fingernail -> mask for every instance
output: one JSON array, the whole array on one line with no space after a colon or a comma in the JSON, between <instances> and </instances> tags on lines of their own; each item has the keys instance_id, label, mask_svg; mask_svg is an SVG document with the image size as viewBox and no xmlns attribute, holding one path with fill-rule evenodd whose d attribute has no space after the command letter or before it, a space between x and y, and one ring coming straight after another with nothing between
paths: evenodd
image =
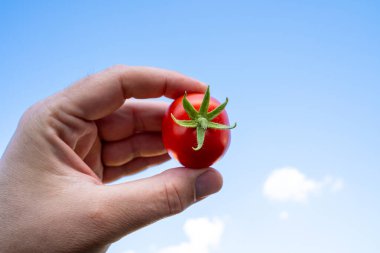
<instances>
[{"instance_id":1,"label":"fingernail","mask_svg":"<svg viewBox=\"0 0 380 253\"><path fill-rule=\"evenodd\" d=\"M195 184L196 192L196 199L199 200L204 198L212 194L217 192L221 189L222 185L221 178L222 177L218 176L216 172L212 170L209 170L197 177Z\"/></svg>"}]
</instances>

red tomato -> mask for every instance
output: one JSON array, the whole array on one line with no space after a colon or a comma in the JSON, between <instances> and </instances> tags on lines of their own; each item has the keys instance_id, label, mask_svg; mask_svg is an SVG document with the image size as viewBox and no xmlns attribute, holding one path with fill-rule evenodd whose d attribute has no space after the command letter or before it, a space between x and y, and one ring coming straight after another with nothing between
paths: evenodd
<instances>
[{"instance_id":1,"label":"red tomato","mask_svg":"<svg viewBox=\"0 0 380 253\"><path fill-rule=\"evenodd\" d=\"M229 122L227 114L224 108L229 100L222 104L215 99L210 97L208 88L206 94L195 93L179 97L171 104L164 117L162 126L163 142L170 154L186 167L193 168L205 168L210 166L223 156L227 149L230 143L230 129L237 126L229 127ZM193 111L189 113L185 108L184 99L188 101L193 107ZM203 106L203 114L200 112L202 103L208 99L210 104ZM217 107L220 110L217 114L215 110L212 116L210 113Z\"/></svg>"}]
</instances>

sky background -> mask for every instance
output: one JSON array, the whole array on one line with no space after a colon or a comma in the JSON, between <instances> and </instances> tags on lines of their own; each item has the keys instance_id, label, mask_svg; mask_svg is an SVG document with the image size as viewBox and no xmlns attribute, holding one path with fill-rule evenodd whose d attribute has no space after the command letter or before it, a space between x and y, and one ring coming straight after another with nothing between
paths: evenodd
<instances>
[{"instance_id":1,"label":"sky background","mask_svg":"<svg viewBox=\"0 0 380 253\"><path fill-rule=\"evenodd\" d=\"M278 253L376 253L380 248L380 45L380 1L370 1L139 1L2 1L0 3L0 106L2 114L0 118L0 151L3 152L15 129L19 118L27 107L69 85L77 79L115 64L154 66L178 71L210 84L212 96L222 101L227 95L230 100L227 110L232 122L238 122L238 127L232 131L232 141L228 154L214 166L224 175L224 186L221 192L190 208L180 215L161 221L124 238L110 248L109 253L178 252L220 253L239 252ZM126 180L149 176L178 165L174 160Z\"/></svg>"}]
</instances>

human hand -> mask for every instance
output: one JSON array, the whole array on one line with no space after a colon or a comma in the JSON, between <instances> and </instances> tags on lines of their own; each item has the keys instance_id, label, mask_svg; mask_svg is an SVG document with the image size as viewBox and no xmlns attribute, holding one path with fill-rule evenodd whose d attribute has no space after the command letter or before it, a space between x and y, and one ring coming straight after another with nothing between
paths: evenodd
<instances>
[{"instance_id":1,"label":"human hand","mask_svg":"<svg viewBox=\"0 0 380 253\"><path fill-rule=\"evenodd\" d=\"M222 183L222 176L214 169L193 170L185 168L171 169L152 177L115 185L104 185L121 177L136 173L150 166L159 164L169 159L161 140L161 119L167 107L166 103L128 100L133 97L138 99L159 97L163 95L170 98L176 98L185 92L204 92L206 85L174 72L151 68L117 66L86 78L57 94L33 106L24 114L14 135L0 161L0 252L104 252L110 244L123 236L160 219L180 212L192 204L220 190Z\"/></svg>"}]
</instances>

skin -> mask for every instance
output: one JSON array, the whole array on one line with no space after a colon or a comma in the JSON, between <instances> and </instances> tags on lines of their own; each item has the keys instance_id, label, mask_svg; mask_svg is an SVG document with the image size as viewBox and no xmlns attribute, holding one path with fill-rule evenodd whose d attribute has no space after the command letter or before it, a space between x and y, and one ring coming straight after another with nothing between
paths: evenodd
<instances>
[{"instance_id":1,"label":"skin","mask_svg":"<svg viewBox=\"0 0 380 253\"><path fill-rule=\"evenodd\" d=\"M134 174L148 167L164 162L169 159L161 139L161 124L167 105L159 102L143 102L129 99L155 98L162 96L176 98L185 92L204 92L206 88L204 84L175 72L152 68L117 66L85 78L64 90L42 101L28 109L21 119L14 135L0 161L0 252L105 252L111 243L132 232L158 220L181 212L194 203L220 190L222 186L222 177L217 171L211 168L199 170L184 168L174 168L149 178L113 185L104 184L124 176Z\"/></svg>"}]
</instances>

